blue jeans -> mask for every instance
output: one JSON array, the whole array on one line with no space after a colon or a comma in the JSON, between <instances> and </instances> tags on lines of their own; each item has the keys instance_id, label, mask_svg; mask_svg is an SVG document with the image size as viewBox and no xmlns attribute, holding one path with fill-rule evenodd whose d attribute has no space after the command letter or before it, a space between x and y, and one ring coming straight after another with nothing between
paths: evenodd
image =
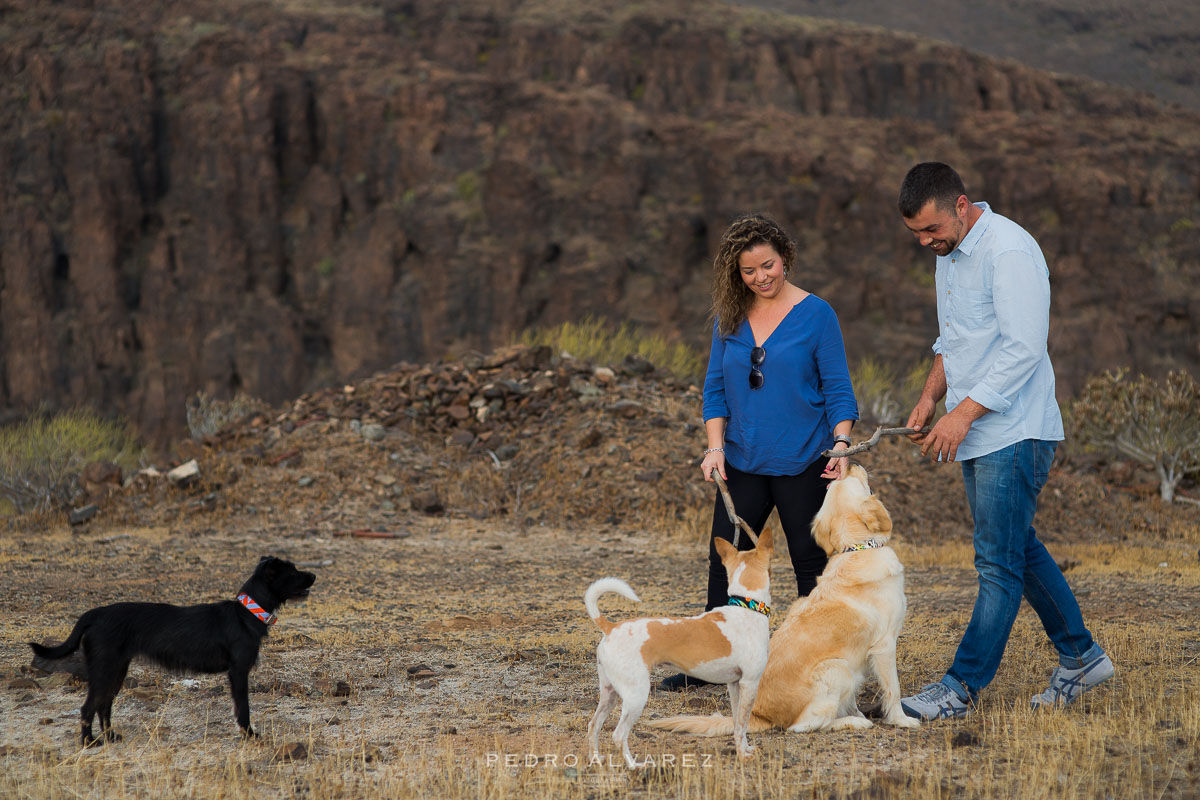
<instances>
[{"instance_id":1,"label":"blue jeans","mask_svg":"<svg viewBox=\"0 0 1200 800\"><path fill-rule=\"evenodd\" d=\"M942 681L964 701L972 701L995 676L1023 596L1033 608L1059 654L1061 666L1078 669L1104 654L1084 624L1078 604L1059 567L1039 540L1032 525L1038 495L1045 484L1057 442L1027 439L995 452L962 462L963 481L974 522L975 566L979 576L979 590L971 618L952 665Z\"/></svg>"}]
</instances>

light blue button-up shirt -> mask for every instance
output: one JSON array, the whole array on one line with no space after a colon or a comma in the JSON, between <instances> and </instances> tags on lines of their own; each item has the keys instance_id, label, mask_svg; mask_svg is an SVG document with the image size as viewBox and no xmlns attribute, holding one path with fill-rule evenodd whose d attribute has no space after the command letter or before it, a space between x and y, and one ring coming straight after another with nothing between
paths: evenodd
<instances>
[{"instance_id":1,"label":"light blue button-up shirt","mask_svg":"<svg viewBox=\"0 0 1200 800\"><path fill-rule=\"evenodd\" d=\"M947 385L946 406L950 411L968 396L991 411L974 422L956 454L958 461L983 456L1025 439L1063 440L1062 418L1055 396L1055 377L1047 349L1050 298L1049 273L1042 251L1032 236L1017 224L993 212L985 202L975 204L984 211L954 251L937 259L935 276L939 333L932 350L942 356Z\"/></svg>"}]
</instances>

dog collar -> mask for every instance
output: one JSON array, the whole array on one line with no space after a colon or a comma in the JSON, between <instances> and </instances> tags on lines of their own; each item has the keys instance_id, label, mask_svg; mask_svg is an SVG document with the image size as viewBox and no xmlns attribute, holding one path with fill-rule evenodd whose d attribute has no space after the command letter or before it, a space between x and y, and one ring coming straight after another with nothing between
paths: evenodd
<instances>
[{"instance_id":1,"label":"dog collar","mask_svg":"<svg viewBox=\"0 0 1200 800\"><path fill-rule=\"evenodd\" d=\"M727 605L742 607L755 611L769 617L771 613L771 607L764 603L750 598L739 596L729 596Z\"/></svg>"},{"instance_id":2,"label":"dog collar","mask_svg":"<svg viewBox=\"0 0 1200 800\"><path fill-rule=\"evenodd\" d=\"M258 604L246 593L240 593L237 598L238 602L242 605L260 620L269 626L274 625L277 620L277 616L273 613L269 613Z\"/></svg>"},{"instance_id":3,"label":"dog collar","mask_svg":"<svg viewBox=\"0 0 1200 800\"><path fill-rule=\"evenodd\" d=\"M869 549L877 548L885 546L886 541L872 538L864 542L854 544L845 548L841 551L843 554L853 552Z\"/></svg>"}]
</instances>

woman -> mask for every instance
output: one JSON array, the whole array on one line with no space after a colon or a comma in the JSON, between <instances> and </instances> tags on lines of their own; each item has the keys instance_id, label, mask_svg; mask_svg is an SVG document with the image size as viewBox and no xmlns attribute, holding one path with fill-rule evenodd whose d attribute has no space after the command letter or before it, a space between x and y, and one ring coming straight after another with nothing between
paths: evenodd
<instances>
[{"instance_id":1,"label":"woman","mask_svg":"<svg viewBox=\"0 0 1200 800\"><path fill-rule=\"evenodd\" d=\"M715 318L711 356L705 381L703 411L708 442L700 468L707 482L715 469L727 483L738 514L759 532L774 508L778 509L801 597L812 590L828 559L811 538L810 525L823 500L827 480L845 477L846 458L821 459L822 450L848 448L852 426L858 415L838 320L830 304L786 280L795 260L795 245L777 223L758 214L735 220L725 233L714 261L713 310ZM727 576L713 543L718 536L732 542L734 530L718 495L713 516L707 610L728 604ZM703 683L681 673L663 680L660 687L672 691ZM739 548L753 547L748 537L740 537Z\"/></svg>"}]
</instances>

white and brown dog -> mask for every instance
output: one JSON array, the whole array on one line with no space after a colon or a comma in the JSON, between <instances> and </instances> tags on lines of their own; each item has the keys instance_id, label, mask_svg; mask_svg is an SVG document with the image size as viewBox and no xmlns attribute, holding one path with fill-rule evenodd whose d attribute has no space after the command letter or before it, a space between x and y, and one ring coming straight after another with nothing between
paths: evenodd
<instances>
[{"instance_id":1,"label":"white and brown dog","mask_svg":"<svg viewBox=\"0 0 1200 800\"><path fill-rule=\"evenodd\" d=\"M896 644L906 612L902 565L887 542L893 526L885 508L869 489L866 470L853 464L844 479L832 483L811 528L815 540L830 557L814 591L795 601L770 643L770 655L748 726L751 733L779 727L796 732L846 728L869 728L872 724L857 708L856 695L869 669L875 675L882 690L883 722L900 727L918 727L918 721L906 716L901 708L896 662ZM729 718L716 715L705 717L683 716L653 721L651 726L709 736L726 734L735 727Z\"/></svg>"},{"instance_id":2,"label":"white and brown dog","mask_svg":"<svg viewBox=\"0 0 1200 800\"><path fill-rule=\"evenodd\" d=\"M597 757L599 732L619 696L623 705L621 715L613 735L630 767L638 767L628 748L629 733L644 709L651 687L650 671L655 665L666 664L696 678L727 685L732 709L732 732L738 754L747 758L753 750L747 740L747 725L768 655L770 599L769 588L769 563L773 548L771 530L764 530L753 550L739 551L722 538L714 543L729 576L730 604L691 618L643 618L614 623L602 616L596 602L602 593L615 592L635 602L641 601L624 581L606 577L591 584L585 595L586 611L604 635L596 650L600 693L597 708L587 727L591 757Z\"/></svg>"}]
</instances>

